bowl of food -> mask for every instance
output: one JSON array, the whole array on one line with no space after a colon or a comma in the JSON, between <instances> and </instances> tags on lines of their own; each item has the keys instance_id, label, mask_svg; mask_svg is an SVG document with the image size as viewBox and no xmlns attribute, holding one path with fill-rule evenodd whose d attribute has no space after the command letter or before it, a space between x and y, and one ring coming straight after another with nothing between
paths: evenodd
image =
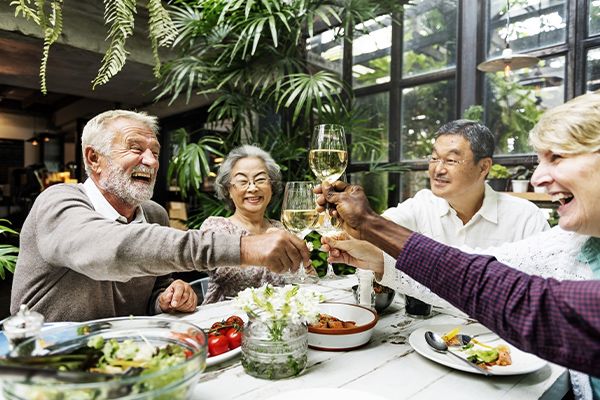
<instances>
[{"instance_id":1,"label":"bowl of food","mask_svg":"<svg viewBox=\"0 0 600 400\"><path fill-rule=\"evenodd\" d=\"M369 342L378 319L376 311L354 304L326 302L319 305L319 321L308 326L308 346L314 349L332 351L337 351L354 349L362 346Z\"/></svg>"},{"instance_id":2,"label":"bowl of food","mask_svg":"<svg viewBox=\"0 0 600 400\"><path fill-rule=\"evenodd\" d=\"M207 338L202 329L188 322L176 320L147 317L126 317L91 321L45 329L37 336L18 344L0 363L4 367L16 366L30 371L30 377L14 377L3 382L3 395L7 400L53 399L88 399L103 400L125 398L129 400L187 398L205 367L207 354Z\"/></svg>"},{"instance_id":3,"label":"bowl of food","mask_svg":"<svg viewBox=\"0 0 600 400\"><path fill-rule=\"evenodd\" d=\"M387 309L392 302L395 296L395 291L388 287L373 282L373 291L375 295L375 307L376 311L380 314L386 309ZM354 285L352 288L355 300L358 302L358 285Z\"/></svg>"}]
</instances>

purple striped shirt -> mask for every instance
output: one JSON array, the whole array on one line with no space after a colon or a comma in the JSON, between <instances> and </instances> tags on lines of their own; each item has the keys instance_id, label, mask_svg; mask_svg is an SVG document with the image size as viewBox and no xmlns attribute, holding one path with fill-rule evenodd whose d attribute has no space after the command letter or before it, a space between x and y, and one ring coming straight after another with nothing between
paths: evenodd
<instances>
[{"instance_id":1,"label":"purple striped shirt","mask_svg":"<svg viewBox=\"0 0 600 400\"><path fill-rule=\"evenodd\" d=\"M413 233L406 243L397 260L396 267L427 287L498 334L508 342L523 350L555 363L596 376L600 376L600 281L559 281L550 278L546 279L520 272L497 261L494 257L468 254L435 241L417 233Z\"/></svg>"}]
</instances>

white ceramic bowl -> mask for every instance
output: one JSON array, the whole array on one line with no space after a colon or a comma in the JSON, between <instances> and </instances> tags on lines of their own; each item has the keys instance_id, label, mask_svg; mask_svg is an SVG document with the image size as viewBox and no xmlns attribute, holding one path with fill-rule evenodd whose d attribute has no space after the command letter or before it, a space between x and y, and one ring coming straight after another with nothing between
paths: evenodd
<instances>
[{"instance_id":1,"label":"white ceramic bowl","mask_svg":"<svg viewBox=\"0 0 600 400\"><path fill-rule=\"evenodd\" d=\"M332 316L344 321L353 321L357 324L354 328L342 329L331 329L308 327L308 346L313 349L331 351L337 351L354 349L362 346L369 342L375 326L377 322L377 315L375 311L354 304L338 303L323 303L319 305L319 312Z\"/></svg>"}]
</instances>

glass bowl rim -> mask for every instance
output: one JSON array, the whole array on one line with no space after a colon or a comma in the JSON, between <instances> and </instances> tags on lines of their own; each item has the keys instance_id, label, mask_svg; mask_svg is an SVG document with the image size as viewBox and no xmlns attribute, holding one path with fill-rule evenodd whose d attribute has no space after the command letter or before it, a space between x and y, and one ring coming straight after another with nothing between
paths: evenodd
<instances>
[{"instance_id":1,"label":"glass bowl rim","mask_svg":"<svg viewBox=\"0 0 600 400\"><path fill-rule=\"evenodd\" d=\"M127 316L123 317L112 317L94 320L78 322L71 324L52 327L43 330L41 333L46 334L50 334L64 330L66 328L73 329L94 324L100 324L108 322L137 320L138 321L161 322L174 323L186 325L202 333L205 343L200 345L205 349L204 352L198 351L181 363L170 366L151 373L119 379L118 375L115 375L115 379L108 379L104 381L99 381L76 383L63 382L59 379L55 380L26 382L16 380L11 382L11 384L25 385L35 387L39 387L54 386L58 388L66 390L75 389L89 389L101 386L109 386L113 384L130 384L142 380L147 380L164 375L177 370L195 361L204 354L207 355L207 344L208 336L202 328L190 321L160 317L146 316ZM19 344L9 355L18 348L27 344L38 340L38 337L33 337ZM98 331L88 335L91 337L103 333ZM160 388L167 387L173 385L171 383ZM187 377L186 373L179 381Z\"/></svg>"}]
</instances>

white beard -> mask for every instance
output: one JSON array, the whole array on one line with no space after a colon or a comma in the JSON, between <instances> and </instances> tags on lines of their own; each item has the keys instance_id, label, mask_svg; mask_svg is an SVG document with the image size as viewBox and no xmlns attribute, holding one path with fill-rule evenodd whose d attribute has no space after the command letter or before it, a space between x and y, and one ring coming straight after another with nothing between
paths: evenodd
<instances>
[{"instance_id":1,"label":"white beard","mask_svg":"<svg viewBox=\"0 0 600 400\"><path fill-rule=\"evenodd\" d=\"M143 202L152 198L156 177L154 169L140 165L135 167L132 172L143 172L151 174L151 181L147 183L134 180L120 166L113 163L112 160L108 159L106 173L101 176L99 180L100 186L106 191L111 193L125 203L131 206L138 206Z\"/></svg>"}]
</instances>

